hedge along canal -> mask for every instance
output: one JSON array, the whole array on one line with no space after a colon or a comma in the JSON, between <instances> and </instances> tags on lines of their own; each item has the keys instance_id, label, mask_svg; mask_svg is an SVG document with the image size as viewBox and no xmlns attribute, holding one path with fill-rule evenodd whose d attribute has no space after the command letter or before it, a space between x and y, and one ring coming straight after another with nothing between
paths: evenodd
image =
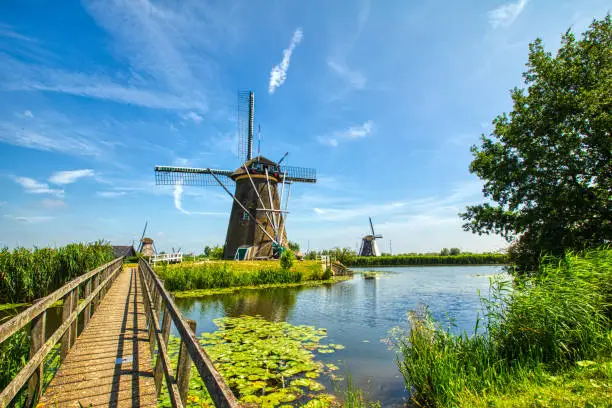
<instances>
[{"instance_id":1,"label":"hedge along canal","mask_svg":"<svg viewBox=\"0 0 612 408\"><path fill-rule=\"evenodd\" d=\"M333 373L339 379L349 372L355 385L365 390L371 400L380 400L382 406L401 406L407 395L403 380L395 362L395 352L389 349L385 341L393 327L406 325L406 312L427 304L435 318L443 319L447 316L455 321L453 331L472 331L476 315L480 308L479 290L485 295L489 287L489 277L503 272L503 266L428 266L424 267L389 267L367 268L378 272L374 279L364 279L361 274L356 274L354 279L334 284L310 287L285 287L254 290L250 289L198 298L177 298L176 303L185 317L197 321L196 333L199 337L204 333L213 333L219 329L212 320L225 317L259 316L269 321L312 326L316 329L325 329L326 336L320 343L344 346L331 352L314 350L314 361L340 367ZM340 395L343 383L324 373L315 380L325 386L328 393Z\"/></svg>"}]
</instances>

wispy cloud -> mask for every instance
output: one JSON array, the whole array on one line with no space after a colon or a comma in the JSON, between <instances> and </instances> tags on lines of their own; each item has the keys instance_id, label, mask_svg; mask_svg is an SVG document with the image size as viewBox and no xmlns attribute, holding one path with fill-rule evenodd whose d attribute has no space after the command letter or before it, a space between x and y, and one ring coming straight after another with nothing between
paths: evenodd
<instances>
[{"instance_id":1,"label":"wispy cloud","mask_svg":"<svg viewBox=\"0 0 612 408\"><path fill-rule=\"evenodd\" d=\"M358 71L352 70L343 62L334 60L329 58L327 62L329 68L335 73L348 83L352 88L357 89L364 89L366 85L367 81L365 75Z\"/></svg>"},{"instance_id":2,"label":"wispy cloud","mask_svg":"<svg viewBox=\"0 0 612 408\"><path fill-rule=\"evenodd\" d=\"M26 118L30 119L34 118L34 117L33 113L29 110L27 110L23 113L23 117Z\"/></svg>"},{"instance_id":3,"label":"wispy cloud","mask_svg":"<svg viewBox=\"0 0 612 408\"><path fill-rule=\"evenodd\" d=\"M92 169L84 169L80 170L62 171L56 172L48 179L52 183L62 185L71 184L75 182L84 177L93 177L95 174Z\"/></svg>"},{"instance_id":4,"label":"wispy cloud","mask_svg":"<svg viewBox=\"0 0 612 408\"><path fill-rule=\"evenodd\" d=\"M301 41L303 37L303 33L301 28L297 28L294 33L290 44L288 48L283 51L283 58L280 64L273 67L270 74L269 89L269 93L273 94L278 87L282 85L285 81L287 76L287 72L289 68L291 56L295 48Z\"/></svg>"},{"instance_id":5,"label":"wispy cloud","mask_svg":"<svg viewBox=\"0 0 612 408\"><path fill-rule=\"evenodd\" d=\"M50 125L37 124L27 129L12 123L0 123L0 142L33 149L63 153L78 156L88 156L99 157L103 156L105 147L104 142L99 139L94 139L91 134L81 133L80 129Z\"/></svg>"},{"instance_id":6,"label":"wispy cloud","mask_svg":"<svg viewBox=\"0 0 612 408\"><path fill-rule=\"evenodd\" d=\"M182 199L183 189L182 184L178 183L175 186L173 193L174 203L175 208L181 212L185 214L190 214L190 213L184 210L182 206Z\"/></svg>"},{"instance_id":7,"label":"wispy cloud","mask_svg":"<svg viewBox=\"0 0 612 408\"><path fill-rule=\"evenodd\" d=\"M25 223L37 223L50 221L56 218L52 216L23 216L5 215L5 218L8 218L18 222Z\"/></svg>"},{"instance_id":8,"label":"wispy cloud","mask_svg":"<svg viewBox=\"0 0 612 408\"><path fill-rule=\"evenodd\" d=\"M96 196L103 198L115 198L123 196L127 194L125 191L98 191L97 193L96 191Z\"/></svg>"},{"instance_id":9,"label":"wispy cloud","mask_svg":"<svg viewBox=\"0 0 612 408\"><path fill-rule=\"evenodd\" d=\"M489 22L493 28L497 28L501 27L506 28L512 25L512 24L521 13L524 9L528 2L528 0L518 0L514 3L507 3L500 6L488 12Z\"/></svg>"},{"instance_id":10,"label":"wispy cloud","mask_svg":"<svg viewBox=\"0 0 612 408\"><path fill-rule=\"evenodd\" d=\"M48 208L58 208L65 207L66 205L65 201L61 200L53 199L43 199L41 202L42 206Z\"/></svg>"},{"instance_id":11,"label":"wispy cloud","mask_svg":"<svg viewBox=\"0 0 612 408\"><path fill-rule=\"evenodd\" d=\"M317 139L320 143L328 145L334 147L338 146L341 140L346 140L362 138L367 136L373 133L374 129L374 123L372 120L368 120L361 125L356 126L352 126L344 130L340 131L333 132L332 134L324 136L318 136Z\"/></svg>"},{"instance_id":12,"label":"wispy cloud","mask_svg":"<svg viewBox=\"0 0 612 408\"><path fill-rule=\"evenodd\" d=\"M202 122L203 118L203 117L192 111L188 112L188 113L181 115L181 118L185 120L189 120L197 124L199 124Z\"/></svg>"},{"instance_id":13,"label":"wispy cloud","mask_svg":"<svg viewBox=\"0 0 612 408\"><path fill-rule=\"evenodd\" d=\"M39 182L31 178L25 177L13 177L14 181L23 187L26 192L32 194L48 194L55 195L59 197L63 196L65 190L59 189L51 189L48 184Z\"/></svg>"}]
</instances>

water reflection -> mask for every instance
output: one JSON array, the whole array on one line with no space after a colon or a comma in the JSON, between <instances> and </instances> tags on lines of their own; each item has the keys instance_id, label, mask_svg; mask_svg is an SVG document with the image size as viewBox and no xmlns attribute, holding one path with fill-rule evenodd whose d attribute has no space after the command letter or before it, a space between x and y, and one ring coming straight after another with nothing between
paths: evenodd
<instances>
[{"instance_id":1,"label":"water reflection","mask_svg":"<svg viewBox=\"0 0 612 408\"><path fill-rule=\"evenodd\" d=\"M217 329L211 320L225 316L260 315L271 321L287 321L293 324L304 324L327 329L327 342L345 345L345 349L332 354L317 355L317 360L337 364L343 372L349 371L356 386L365 389L373 400L379 400L384 407L403 406L408 395L402 378L395 363L396 354L380 341L387 338L389 330L397 325L406 327L406 312L426 304L434 317L442 319L448 317L454 320L453 331L473 331L476 315L480 308L479 290L484 294L488 292L489 283L487 277L501 272L501 267L487 266L456 266L452 267L422 267L370 268L380 271L375 279L365 279L359 274L351 280L332 285L307 288L281 288L261 290L249 290L238 293L205 297L200 299L177 299L176 303L186 317L197 321L197 333L211 332ZM321 378L321 382L333 393L337 387Z\"/></svg>"}]
</instances>

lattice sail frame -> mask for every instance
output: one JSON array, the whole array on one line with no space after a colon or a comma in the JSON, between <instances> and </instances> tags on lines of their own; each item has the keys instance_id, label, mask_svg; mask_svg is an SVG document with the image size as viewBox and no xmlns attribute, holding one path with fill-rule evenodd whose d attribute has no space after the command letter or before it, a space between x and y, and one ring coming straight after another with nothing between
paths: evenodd
<instances>
[{"instance_id":1,"label":"lattice sail frame","mask_svg":"<svg viewBox=\"0 0 612 408\"><path fill-rule=\"evenodd\" d=\"M167 166L155 166L155 177L156 185L176 185L178 184L188 186L217 186L219 185L211 174L213 173L226 185L233 185L234 181L230 176L233 172L229 170L190 168ZM282 174L286 174L284 182L316 183L316 169L293 166L280 166L280 174L279 181L282 182Z\"/></svg>"},{"instance_id":2,"label":"lattice sail frame","mask_svg":"<svg viewBox=\"0 0 612 408\"><path fill-rule=\"evenodd\" d=\"M174 185L197 186L220 186L211 173L213 173L226 185L234 185L234 180L230 178L232 171L227 170L207 169L189 168L166 166L155 166L155 177L156 185Z\"/></svg>"}]
</instances>

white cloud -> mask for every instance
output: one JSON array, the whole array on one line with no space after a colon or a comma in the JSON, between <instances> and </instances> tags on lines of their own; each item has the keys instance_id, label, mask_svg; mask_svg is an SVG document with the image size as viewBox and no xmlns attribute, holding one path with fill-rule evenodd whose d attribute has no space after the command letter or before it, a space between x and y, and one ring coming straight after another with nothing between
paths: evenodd
<instances>
[{"instance_id":1,"label":"white cloud","mask_svg":"<svg viewBox=\"0 0 612 408\"><path fill-rule=\"evenodd\" d=\"M181 212L189 215L190 213L186 211L182 208L182 199L183 189L182 184L178 183L175 186L173 194L175 208Z\"/></svg>"},{"instance_id":2,"label":"white cloud","mask_svg":"<svg viewBox=\"0 0 612 408\"><path fill-rule=\"evenodd\" d=\"M332 59L328 59L327 63L330 69L345 80L352 88L357 89L364 89L366 85L367 80L365 76L361 72L350 69L344 62L336 61Z\"/></svg>"},{"instance_id":3,"label":"white cloud","mask_svg":"<svg viewBox=\"0 0 612 408\"><path fill-rule=\"evenodd\" d=\"M42 205L47 208L58 208L65 207L66 203L62 200L50 199L43 199L41 202Z\"/></svg>"},{"instance_id":4,"label":"white cloud","mask_svg":"<svg viewBox=\"0 0 612 408\"><path fill-rule=\"evenodd\" d=\"M48 184L39 182L31 178L25 177L13 177L13 180L24 188L27 193L36 194L50 194L55 195L60 197L64 195L64 190L58 189L50 189Z\"/></svg>"},{"instance_id":5,"label":"white cloud","mask_svg":"<svg viewBox=\"0 0 612 408\"><path fill-rule=\"evenodd\" d=\"M55 184L63 185L70 184L75 182L81 178L86 177L93 177L95 174L92 169L84 169L80 170L64 171L55 172L49 179L49 181Z\"/></svg>"},{"instance_id":6,"label":"white cloud","mask_svg":"<svg viewBox=\"0 0 612 408\"><path fill-rule=\"evenodd\" d=\"M197 124L199 124L202 122L203 118L203 117L192 111L191 111L186 114L181 115L181 119L182 118L185 120L190 120Z\"/></svg>"},{"instance_id":7,"label":"white cloud","mask_svg":"<svg viewBox=\"0 0 612 408\"><path fill-rule=\"evenodd\" d=\"M5 215L5 217L19 222L26 223L36 223L49 221L54 219L56 217L48 216L21 216Z\"/></svg>"},{"instance_id":8,"label":"white cloud","mask_svg":"<svg viewBox=\"0 0 612 408\"><path fill-rule=\"evenodd\" d=\"M528 0L517 0L517 3L507 3L500 6L488 12L489 22L493 28L497 28L501 27L506 28L512 25L512 24L521 13L524 9L528 2Z\"/></svg>"},{"instance_id":9,"label":"white cloud","mask_svg":"<svg viewBox=\"0 0 612 408\"><path fill-rule=\"evenodd\" d=\"M93 135L82 133L78 130L65 127L60 130L61 124L54 128L54 125L49 126L35 127L31 129L25 129L10 123L0 123L0 142L38 150L57 152L78 156L87 156L100 157L104 154L103 141L93 140Z\"/></svg>"},{"instance_id":10,"label":"white cloud","mask_svg":"<svg viewBox=\"0 0 612 408\"><path fill-rule=\"evenodd\" d=\"M329 146L336 147L339 145L340 140L346 140L362 138L367 136L373 133L375 126L373 120L368 120L361 125L353 126L341 131L336 131L329 135L323 136L318 136L317 140L321 143Z\"/></svg>"},{"instance_id":11,"label":"white cloud","mask_svg":"<svg viewBox=\"0 0 612 408\"><path fill-rule=\"evenodd\" d=\"M280 64L274 66L270 74L269 89L270 94L274 93L275 90L285 82L289 66L292 53L296 46L301 42L303 35L302 29L298 27L295 31L289 47L283 51L283 58Z\"/></svg>"},{"instance_id":12,"label":"white cloud","mask_svg":"<svg viewBox=\"0 0 612 408\"><path fill-rule=\"evenodd\" d=\"M97 193L96 191L96 196L103 198L115 198L123 196L127 194L125 191L98 191Z\"/></svg>"},{"instance_id":13,"label":"white cloud","mask_svg":"<svg viewBox=\"0 0 612 408\"><path fill-rule=\"evenodd\" d=\"M24 119L25 118L30 118L28 119L34 118L34 116L30 110L26 110L23 114Z\"/></svg>"}]
</instances>

